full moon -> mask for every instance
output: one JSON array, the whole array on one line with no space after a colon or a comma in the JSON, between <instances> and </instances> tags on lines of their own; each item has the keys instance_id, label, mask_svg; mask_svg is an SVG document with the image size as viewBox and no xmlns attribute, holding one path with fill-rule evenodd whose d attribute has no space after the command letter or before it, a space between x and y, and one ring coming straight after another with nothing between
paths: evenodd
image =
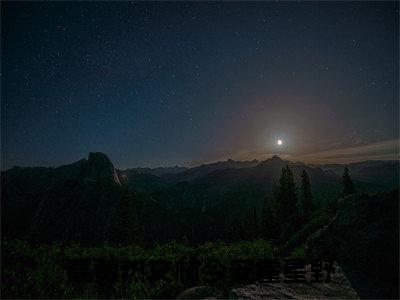
<instances>
[{"instance_id":1,"label":"full moon","mask_svg":"<svg viewBox=\"0 0 400 300\"><path fill-rule=\"evenodd\" d=\"M281 139L278 139L276 143L277 143L278 146L282 146L283 142Z\"/></svg>"}]
</instances>

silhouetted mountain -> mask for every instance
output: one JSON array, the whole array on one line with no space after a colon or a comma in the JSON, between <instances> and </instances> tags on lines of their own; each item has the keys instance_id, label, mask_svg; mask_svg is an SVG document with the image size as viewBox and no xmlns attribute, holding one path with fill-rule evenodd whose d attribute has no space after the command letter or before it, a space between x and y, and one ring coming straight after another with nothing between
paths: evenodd
<instances>
[{"instance_id":1,"label":"silhouetted mountain","mask_svg":"<svg viewBox=\"0 0 400 300\"><path fill-rule=\"evenodd\" d=\"M174 174L184 172L189 168L175 166L173 167L146 168L134 168L122 170L116 170L121 183L125 184L135 189L139 189L151 192L159 189L166 188L168 185L166 181L160 177L165 174Z\"/></svg>"},{"instance_id":2,"label":"silhouetted mountain","mask_svg":"<svg viewBox=\"0 0 400 300\"><path fill-rule=\"evenodd\" d=\"M160 167L154 168L144 167L131 168L123 170L117 170L118 174L122 177L121 179L125 180L129 180L129 177L138 175L147 174L157 176L161 176L165 174L171 174L183 172L187 170L189 168L185 167L174 166L172 167Z\"/></svg>"},{"instance_id":3,"label":"silhouetted mountain","mask_svg":"<svg viewBox=\"0 0 400 300\"><path fill-rule=\"evenodd\" d=\"M300 183L302 170L306 171L310 180L314 200L324 203L334 200L341 193L341 165L320 167L287 161L275 156L261 162L256 160L243 162L230 160L195 167L179 172L180 167L148 169L138 169L116 170L107 156L102 153L90 153L89 158L56 168L25 168L15 167L2 173L2 234L8 237L23 237L34 241L74 240L86 243L94 243L110 239L110 229L117 215L117 209L122 200L127 194L137 202L137 214L143 225L147 241L157 241L184 238L193 241L225 239L232 219L241 217L253 209L260 210L262 202L266 197L270 199L284 166L290 163L296 183ZM393 181L398 175L395 162L367 162L350 165L351 175L359 192L381 191L397 185ZM146 172L160 173L161 177ZM163 173L171 170L177 173Z\"/></svg>"},{"instance_id":4,"label":"silhouetted mountain","mask_svg":"<svg viewBox=\"0 0 400 300\"><path fill-rule=\"evenodd\" d=\"M120 175L119 176L121 179L122 184L126 185L133 189L145 191L143 192L151 192L166 188L170 186L164 179L158 176L150 174L134 174L136 175L131 174L126 176L123 174L119 173Z\"/></svg>"},{"instance_id":5,"label":"silhouetted mountain","mask_svg":"<svg viewBox=\"0 0 400 300\"><path fill-rule=\"evenodd\" d=\"M266 190L272 190L279 179L282 168L291 162L283 160L277 156L273 156L273 157L262 162L254 167L249 168L217 170L195 181L195 183L200 183L204 185L211 184L223 187L226 185L248 184L264 186ZM291 167L293 171L296 182L300 182L301 172L305 169L309 175L311 181L313 181L315 185L324 184L331 184L338 183L339 177L330 173L325 173L321 168L312 168L299 165L292 165Z\"/></svg>"},{"instance_id":6,"label":"silhouetted mountain","mask_svg":"<svg viewBox=\"0 0 400 300\"><path fill-rule=\"evenodd\" d=\"M104 229L107 224L108 218L117 204L122 194L122 190L113 165L107 156L101 153L90 153L88 160L81 160L74 163L56 168L23 168L15 167L2 173L2 188L1 192L2 198L2 235L9 237L24 237L38 241L69 240L80 240L91 241L98 240L104 233Z\"/></svg>"},{"instance_id":7,"label":"silhouetted mountain","mask_svg":"<svg viewBox=\"0 0 400 300\"><path fill-rule=\"evenodd\" d=\"M191 181L202 177L212 172L217 170L230 169L236 169L252 167L257 165L261 162L257 160L247 161L237 161L230 159L225 161L208 164L203 164L199 166L191 168L183 172L173 174L169 173L162 176L165 179L170 182Z\"/></svg>"},{"instance_id":8,"label":"silhouetted mountain","mask_svg":"<svg viewBox=\"0 0 400 300\"><path fill-rule=\"evenodd\" d=\"M82 171L82 176L94 179L99 178L106 178L111 179L117 183L121 184L120 183L117 172L109 158L103 153L98 152L94 153L90 153L88 160L83 166Z\"/></svg>"},{"instance_id":9,"label":"silhouetted mountain","mask_svg":"<svg viewBox=\"0 0 400 300\"><path fill-rule=\"evenodd\" d=\"M375 182L385 184L392 186L399 182L399 162L397 159L392 161L366 161L348 164L347 166L351 174L353 179L368 182ZM342 174L344 165L322 165L321 168L325 170L331 170L337 174Z\"/></svg>"},{"instance_id":10,"label":"silhouetted mountain","mask_svg":"<svg viewBox=\"0 0 400 300\"><path fill-rule=\"evenodd\" d=\"M399 177L399 170L400 165L398 160L380 161L376 161L365 161L353 163L345 164L329 164L317 165L307 164L307 166L314 167L319 167L325 171L329 171L341 176L343 173L344 167L347 166L350 172L352 179L356 181L377 185L376 188L391 189L398 187Z\"/></svg>"},{"instance_id":11,"label":"silhouetted mountain","mask_svg":"<svg viewBox=\"0 0 400 300\"><path fill-rule=\"evenodd\" d=\"M186 183L184 189L178 189L173 186L157 193L154 197L161 202L166 200L170 201L169 205L176 208L192 206L197 209L210 210L224 202L222 206L226 205L225 211L233 210L242 211L247 207L261 207L261 203L265 197L273 191L275 185L278 181L281 173L282 167L291 162L283 160L276 155L252 167L232 168L222 168L209 172L201 177L194 178ZM340 185L341 177L330 172L328 174L319 168L313 168L302 166L293 165L292 168L297 184L301 179L301 171L306 170L314 187L313 192L316 198L331 200L339 193L341 187Z\"/></svg>"}]
</instances>

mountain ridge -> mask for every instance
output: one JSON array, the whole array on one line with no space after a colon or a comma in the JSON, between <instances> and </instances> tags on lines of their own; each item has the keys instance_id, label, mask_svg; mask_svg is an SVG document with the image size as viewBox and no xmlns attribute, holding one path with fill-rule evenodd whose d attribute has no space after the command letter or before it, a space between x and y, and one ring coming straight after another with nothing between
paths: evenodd
<instances>
[{"instance_id":1,"label":"mountain ridge","mask_svg":"<svg viewBox=\"0 0 400 300\"><path fill-rule=\"evenodd\" d=\"M337 163L317 164L307 163L300 161L293 162L282 158L275 154L269 158L262 160L252 159L254 160L240 160L228 159L224 161L218 161L197 165L190 167L176 165L163 167L130 167L122 169L123 168L114 168L119 172L129 171L136 172L139 174L152 174L158 176L170 173L177 173L180 171L186 171L192 169L213 165L221 165L229 163L234 164L259 164L273 159L273 160L277 159L289 162L292 165L300 165L314 167L319 167L324 170L332 170L346 166L350 168L357 166L361 166L365 164L372 165L386 163L399 163L400 160L368 160L349 163ZM61 167L72 165L86 160L88 159L80 159L80 160L70 163L63 164L56 167L38 166L21 166L15 165L12 167L0 171L3 172L8 171L14 168L20 169L27 168L42 168L57 169ZM89 152L89 154L102 155L111 162L107 154L100 152Z\"/></svg>"},{"instance_id":2,"label":"mountain ridge","mask_svg":"<svg viewBox=\"0 0 400 300\"><path fill-rule=\"evenodd\" d=\"M187 234L188 239L196 241L211 239L223 239L227 228L220 228L221 224L229 224L234 219L241 218L251 209L260 210L265 198L270 201L273 196L274 186L278 183L283 165L290 165L297 185L301 183L301 173L305 169L309 176L314 200L320 203L333 201L341 191L341 176L331 170L324 170L320 167L306 166L288 161L275 156L261 162L256 160L243 162L230 160L199 166L176 173L165 173L160 176L134 172L123 179L124 173L116 169L106 154L93 152L89 154L88 158L55 168L35 167L15 167L1 173L2 221L4 232L8 237L24 237L39 241L59 240L95 242L106 238L117 208L126 193L131 194L135 202L141 205L140 216L148 226L146 234L149 241L168 240ZM353 179L357 189L361 192L373 192L389 189L398 182L379 183L388 163L363 166L371 169L359 168L359 173L368 181L358 181ZM24 222L14 222L22 218ZM398 176L398 171L391 178ZM388 172L397 171L392 168ZM169 231L168 226L174 227Z\"/></svg>"}]
</instances>

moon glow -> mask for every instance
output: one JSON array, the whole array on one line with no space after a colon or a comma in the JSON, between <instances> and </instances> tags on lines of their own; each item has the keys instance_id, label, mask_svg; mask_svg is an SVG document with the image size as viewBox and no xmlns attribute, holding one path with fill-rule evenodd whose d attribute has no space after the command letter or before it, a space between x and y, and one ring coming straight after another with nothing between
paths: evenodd
<instances>
[{"instance_id":1,"label":"moon glow","mask_svg":"<svg viewBox=\"0 0 400 300\"><path fill-rule=\"evenodd\" d=\"M283 145L283 141L280 139L279 138L276 142L276 143L278 146L282 146Z\"/></svg>"}]
</instances>

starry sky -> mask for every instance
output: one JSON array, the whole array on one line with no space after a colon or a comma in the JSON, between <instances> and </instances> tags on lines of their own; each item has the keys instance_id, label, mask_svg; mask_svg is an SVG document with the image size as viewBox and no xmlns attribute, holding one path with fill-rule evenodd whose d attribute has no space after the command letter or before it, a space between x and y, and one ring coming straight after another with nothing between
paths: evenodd
<instances>
[{"instance_id":1,"label":"starry sky","mask_svg":"<svg viewBox=\"0 0 400 300\"><path fill-rule=\"evenodd\" d=\"M364 2L91 2L1 2L1 105L2 169L14 166L56 166L86 158L89 152L99 151L107 154L118 168L146 166L192 165L226 159L265 159L274 153L290 159L311 162L344 162L368 159L392 159L398 157L399 137L399 52L399 7L397 2ZM283 140L282 146L277 145L278 138Z\"/></svg>"}]
</instances>

